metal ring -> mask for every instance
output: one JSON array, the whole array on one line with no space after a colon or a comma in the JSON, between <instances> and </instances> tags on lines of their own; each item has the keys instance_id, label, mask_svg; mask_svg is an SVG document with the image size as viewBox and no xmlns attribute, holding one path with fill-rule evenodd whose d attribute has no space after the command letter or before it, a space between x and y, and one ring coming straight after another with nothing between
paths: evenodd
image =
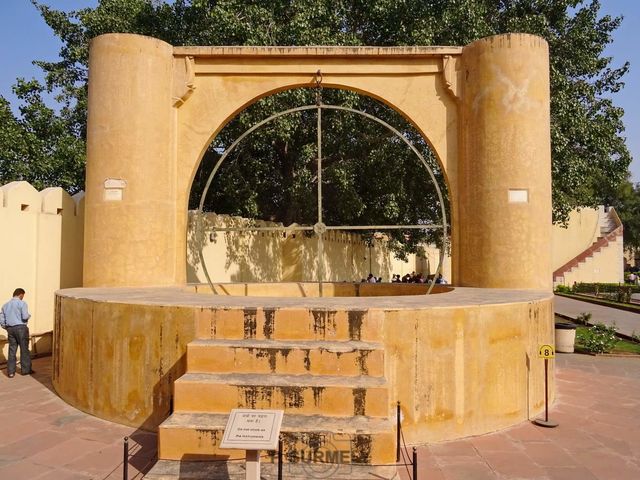
<instances>
[{"instance_id":1,"label":"metal ring","mask_svg":"<svg viewBox=\"0 0 640 480\"><path fill-rule=\"evenodd\" d=\"M440 187L431 168L424 157L413 144L398 130L383 120L365 112L347 107L332 105L323 104L319 105L308 105L285 110L272 115L249 128L235 140L217 161L205 185L197 211L196 230L197 237L204 236L203 227L203 208L205 199L212 182L220 167L230 154L244 138L262 126L284 115L314 109L324 109L344 111L353 113L363 116L384 126L402 140L414 153L420 160L427 170L436 190L441 209L443 234L442 245L440 252L438 266L434 275L434 281L430 284L427 294L431 293L438 275L442 272L445 252L448 244L447 237L447 218L444 200ZM217 293L209 274L202 249L202 243L198 249L199 258L207 281L213 293ZM399 225L398 230L403 228Z\"/></svg>"}]
</instances>

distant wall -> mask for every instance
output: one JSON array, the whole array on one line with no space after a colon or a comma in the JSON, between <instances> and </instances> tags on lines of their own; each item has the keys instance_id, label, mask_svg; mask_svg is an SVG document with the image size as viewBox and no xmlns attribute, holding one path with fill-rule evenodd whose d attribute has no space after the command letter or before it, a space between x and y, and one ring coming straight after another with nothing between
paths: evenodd
<instances>
[{"instance_id":1,"label":"distant wall","mask_svg":"<svg viewBox=\"0 0 640 480\"><path fill-rule=\"evenodd\" d=\"M552 259L554 272L576 259L572 268L561 275L554 275L554 284L572 285L578 282L596 282L615 283L624 281L624 250L622 230L615 230L622 224L613 208L606 209L602 206L597 209L585 208L571 212L567 226L554 225L552 239ZM608 241L603 241L603 237L607 237Z\"/></svg>"},{"instance_id":2,"label":"distant wall","mask_svg":"<svg viewBox=\"0 0 640 480\"><path fill-rule=\"evenodd\" d=\"M620 235L599 252L593 256L585 259L584 263L581 263L579 267L573 269L569 272L564 274L564 285L570 286L579 282L594 283L600 282L609 283L615 283L624 282L624 264L623 237Z\"/></svg>"},{"instance_id":3,"label":"distant wall","mask_svg":"<svg viewBox=\"0 0 640 480\"><path fill-rule=\"evenodd\" d=\"M570 212L569 220L566 228L559 225L554 225L553 229L552 244L552 263L554 270L560 267L590 247L595 241L600 233L599 210L590 208L585 208Z\"/></svg>"},{"instance_id":4,"label":"distant wall","mask_svg":"<svg viewBox=\"0 0 640 480\"><path fill-rule=\"evenodd\" d=\"M35 335L36 351L42 353L51 351L51 335L38 336L52 331L54 319L54 292L59 289L82 286L84 196L82 192L72 197L60 188L48 188L39 192L27 182L17 181L0 187L0 263L2 270L0 277L0 303L3 304L10 299L15 288L20 287L26 290L25 300L28 304L32 317L29 322L30 334ZM5 362L7 353L6 331L0 328L0 362Z\"/></svg>"},{"instance_id":5,"label":"distant wall","mask_svg":"<svg viewBox=\"0 0 640 480\"><path fill-rule=\"evenodd\" d=\"M220 232L212 234L206 233L199 239L196 234L196 216L190 211L187 239L187 282L192 283L206 283L206 277L199 256L200 247L212 282L241 282L312 281L317 279L317 239L303 231L291 232ZM367 277L370 272L388 282L393 274L420 273L424 275L433 274L438 266L439 252L434 248L427 248L424 256L410 254L406 262L396 259L384 239L375 239L371 248L356 234L332 231L325 234L324 251L324 268L326 281L358 281ZM203 232L209 232L214 228L247 226L248 220L238 217L206 213ZM450 259L445 257L444 277L450 280ZM280 224L260 221L260 226L276 226Z\"/></svg>"}]
</instances>

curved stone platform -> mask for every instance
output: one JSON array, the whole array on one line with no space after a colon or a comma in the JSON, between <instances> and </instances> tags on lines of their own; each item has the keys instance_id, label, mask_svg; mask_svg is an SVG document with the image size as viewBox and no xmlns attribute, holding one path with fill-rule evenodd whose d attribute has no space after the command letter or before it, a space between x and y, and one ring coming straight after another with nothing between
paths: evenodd
<instances>
[{"instance_id":1,"label":"curved stone platform","mask_svg":"<svg viewBox=\"0 0 640 480\"><path fill-rule=\"evenodd\" d=\"M69 289L57 292L53 383L59 395L70 404L100 418L155 430L173 409L175 381L187 371L187 344L193 351L189 372L197 372L215 360L217 369L226 368L230 375L250 364L253 373L298 375L301 380L311 375L375 376L375 389L386 388L362 401L362 389L344 402L354 415L385 418L393 424L396 401L402 402L403 430L407 443L424 443L485 433L513 425L540 412L544 405L543 362L537 358L538 345L553 342L553 297L550 292L494 289L458 288L436 295L416 295L337 297L274 297L214 295L196 292L190 287L165 288L91 288ZM300 415L331 415L346 408L342 402L314 403L316 396L310 396ZM197 399L199 389L188 384L188 376L181 380L185 394L177 400L195 411L203 411ZM197 353L207 341L214 344L216 354ZM354 353L367 351L366 362ZM380 284L378 294L392 284ZM237 400L231 398L223 406L230 406Z\"/></svg>"}]
</instances>

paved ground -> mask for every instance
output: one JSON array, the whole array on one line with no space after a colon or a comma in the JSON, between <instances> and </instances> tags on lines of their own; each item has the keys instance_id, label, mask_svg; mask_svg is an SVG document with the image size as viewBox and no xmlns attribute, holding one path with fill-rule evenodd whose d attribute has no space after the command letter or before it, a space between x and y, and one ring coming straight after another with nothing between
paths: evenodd
<instances>
[{"instance_id":1,"label":"paved ground","mask_svg":"<svg viewBox=\"0 0 640 480\"><path fill-rule=\"evenodd\" d=\"M155 462L156 444L156 435L104 421L83 413L69 406L54 394L51 382L51 357L34 360L33 367L36 373L33 377L17 375L12 379L8 379L5 366L0 374L0 479L5 480L39 479L46 480L122 479L123 437L131 436L129 478L141 478L140 470L144 471Z\"/></svg>"},{"instance_id":2,"label":"paved ground","mask_svg":"<svg viewBox=\"0 0 640 480\"><path fill-rule=\"evenodd\" d=\"M419 478L430 480L534 479L539 480L623 480L640 478L640 358L615 358L565 354L557 358L558 397L549 417L561 423L557 429L545 429L526 422L505 431L464 440L422 447L418 449ZM50 381L50 358L34 360L35 377L7 378L5 369L0 376L0 479L24 480L122 479L122 438L126 435L133 437L129 458L129 478L141 478L155 461L155 435L99 420L69 407L52 392ZM400 467L399 477L409 479L405 470Z\"/></svg>"},{"instance_id":3,"label":"paved ground","mask_svg":"<svg viewBox=\"0 0 640 480\"><path fill-rule=\"evenodd\" d=\"M575 354L559 354L557 374L558 396L549 418L560 423L558 428L546 429L526 423L499 433L431 446L419 449L420 478L431 480L535 479L544 480L631 480L640 478L640 358L595 357ZM410 478L404 473L401 478Z\"/></svg>"},{"instance_id":4,"label":"paved ground","mask_svg":"<svg viewBox=\"0 0 640 480\"><path fill-rule=\"evenodd\" d=\"M592 313L591 323L602 323L609 325L615 324L619 332L629 336L633 334L640 334L640 314L594 304L556 295L554 298L555 312L575 319L580 313L587 312Z\"/></svg>"}]
</instances>

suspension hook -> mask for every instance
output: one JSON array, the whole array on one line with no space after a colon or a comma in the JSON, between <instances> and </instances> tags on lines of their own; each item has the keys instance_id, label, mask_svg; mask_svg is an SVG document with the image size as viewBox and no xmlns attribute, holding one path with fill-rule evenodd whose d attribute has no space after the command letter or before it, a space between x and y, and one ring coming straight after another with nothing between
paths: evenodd
<instances>
[{"instance_id":1,"label":"suspension hook","mask_svg":"<svg viewBox=\"0 0 640 480\"><path fill-rule=\"evenodd\" d=\"M322 74L320 69L318 69L314 77L315 82L316 94L316 106L320 106L322 102L322 81L323 79Z\"/></svg>"}]
</instances>

